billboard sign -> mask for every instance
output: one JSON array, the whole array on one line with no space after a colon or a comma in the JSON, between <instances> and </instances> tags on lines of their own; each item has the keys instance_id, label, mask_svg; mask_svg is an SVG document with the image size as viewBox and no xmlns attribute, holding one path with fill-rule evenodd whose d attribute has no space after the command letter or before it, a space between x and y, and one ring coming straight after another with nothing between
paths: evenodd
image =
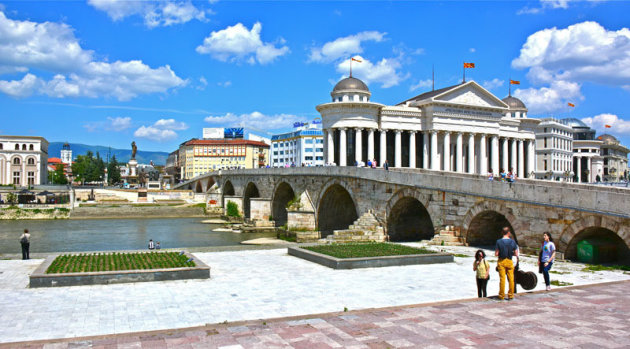
<instances>
[{"instance_id":1,"label":"billboard sign","mask_svg":"<svg viewBox=\"0 0 630 349\"><path fill-rule=\"evenodd\" d=\"M224 131L224 138L239 139L243 139L244 137L244 129L242 128L225 128Z\"/></svg>"},{"instance_id":2,"label":"billboard sign","mask_svg":"<svg viewBox=\"0 0 630 349\"><path fill-rule=\"evenodd\" d=\"M203 139L220 139L224 138L224 129L222 128L203 128Z\"/></svg>"}]
</instances>

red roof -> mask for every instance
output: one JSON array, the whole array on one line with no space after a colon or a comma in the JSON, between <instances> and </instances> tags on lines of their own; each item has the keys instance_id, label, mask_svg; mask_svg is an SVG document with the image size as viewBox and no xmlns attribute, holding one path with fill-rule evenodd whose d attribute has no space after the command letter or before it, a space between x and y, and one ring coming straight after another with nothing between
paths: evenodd
<instances>
[{"instance_id":1,"label":"red roof","mask_svg":"<svg viewBox=\"0 0 630 349\"><path fill-rule=\"evenodd\" d=\"M52 158L48 158L48 163L53 164L57 164L62 163L62 160L60 158L54 157L50 157Z\"/></svg>"},{"instance_id":2,"label":"red roof","mask_svg":"<svg viewBox=\"0 0 630 349\"><path fill-rule=\"evenodd\" d=\"M191 140L185 143L186 146L193 145L248 145L260 147L264 147L269 148L269 145L265 143L257 141L240 139L214 139L212 140Z\"/></svg>"}]
</instances>

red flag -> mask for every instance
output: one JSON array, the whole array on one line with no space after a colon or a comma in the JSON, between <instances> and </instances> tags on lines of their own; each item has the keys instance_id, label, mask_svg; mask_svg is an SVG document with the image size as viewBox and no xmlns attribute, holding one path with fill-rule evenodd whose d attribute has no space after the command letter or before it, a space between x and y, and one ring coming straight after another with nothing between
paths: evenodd
<instances>
[{"instance_id":1,"label":"red flag","mask_svg":"<svg viewBox=\"0 0 630 349\"><path fill-rule=\"evenodd\" d=\"M605 126L604 124L605 128L611 128L611 125L606 124Z\"/></svg>"},{"instance_id":2,"label":"red flag","mask_svg":"<svg viewBox=\"0 0 630 349\"><path fill-rule=\"evenodd\" d=\"M520 85L520 81L512 80L510 80L510 84L519 85Z\"/></svg>"},{"instance_id":3,"label":"red flag","mask_svg":"<svg viewBox=\"0 0 630 349\"><path fill-rule=\"evenodd\" d=\"M568 103L568 106L570 107L574 107L576 106L572 103Z\"/></svg>"},{"instance_id":4,"label":"red flag","mask_svg":"<svg viewBox=\"0 0 630 349\"><path fill-rule=\"evenodd\" d=\"M473 63L464 63L464 68L475 68L475 64Z\"/></svg>"},{"instance_id":5,"label":"red flag","mask_svg":"<svg viewBox=\"0 0 630 349\"><path fill-rule=\"evenodd\" d=\"M362 62L362 61L353 57L352 56L351 60L357 62Z\"/></svg>"}]
</instances>

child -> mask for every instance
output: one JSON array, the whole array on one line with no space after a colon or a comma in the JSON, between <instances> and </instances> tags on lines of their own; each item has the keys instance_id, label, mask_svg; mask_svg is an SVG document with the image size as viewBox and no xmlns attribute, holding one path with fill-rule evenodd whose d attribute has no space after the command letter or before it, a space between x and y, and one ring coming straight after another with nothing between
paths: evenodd
<instances>
[{"instance_id":1,"label":"child","mask_svg":"<svg viewBox=\"0 0 630 349\"><path fill-rule=\"evenodd\" d=\"M488 262L485 259L485 254L483 250L478 250L475 255L475 261L473 264L473 269L476 273L476 279L478 295L479 298L483 297L487 297L487 285L489 278L489 271L490 267Z\"/></svg>"}]
</instances>

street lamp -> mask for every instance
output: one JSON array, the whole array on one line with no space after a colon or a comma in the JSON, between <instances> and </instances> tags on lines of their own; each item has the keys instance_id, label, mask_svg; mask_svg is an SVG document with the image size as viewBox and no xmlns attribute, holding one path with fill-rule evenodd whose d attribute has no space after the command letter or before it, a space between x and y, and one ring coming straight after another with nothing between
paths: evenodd
<instances>
[{"instance_id":1,"label":"street lamp","mask_svg":"<svg viewBox=\"0 0 630 349\"><path fill-rule=\"evenodd\" d=\"M553 171L549 170L544 174L546 174L549 179L549 180L553 180L552 175L553 177Z\"/></svg>"}]
</instances>

